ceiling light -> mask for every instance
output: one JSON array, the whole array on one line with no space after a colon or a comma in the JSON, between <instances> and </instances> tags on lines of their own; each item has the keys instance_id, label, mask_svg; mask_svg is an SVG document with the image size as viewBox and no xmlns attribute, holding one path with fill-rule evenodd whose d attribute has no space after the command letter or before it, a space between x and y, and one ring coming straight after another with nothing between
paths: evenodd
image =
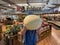
<instances>
[{"instance_id":1,"label":"ceiling light","mask_svg":"<svg viewBox=\"0 0 60 45\"><path fill-rule=\"evenodd\" d=\"M9 3L8 6L11 6Z\"/></svg>"},{"instance_id":2,"label":"ceiling light","mask_svg":"<svg viewBox=\"0 0 60 45\"><path fill-rule=\"evenodd\" d=\"M46 3L28 3L32 6L37 7L42 7L46 5Z\"/></svg>"},{"instance_id":3,"label":"ceiling light","mask_svg":"<svg viewBox=\"0 0 60 45\"><path fill-rule=\"evenodd\" d=\"M28 4L17 4L15 5L22 6L28 6Z\"/></svg>"},{"instance_id":4,"label":"ceiling light","mask_svg":"<svg viewBox=\"0 0 60 45\"><path fill-rule=\"evenodd\" d=\"M60 7L59 6L58 11L60 11Z\"/></svg>"}]
</instances>

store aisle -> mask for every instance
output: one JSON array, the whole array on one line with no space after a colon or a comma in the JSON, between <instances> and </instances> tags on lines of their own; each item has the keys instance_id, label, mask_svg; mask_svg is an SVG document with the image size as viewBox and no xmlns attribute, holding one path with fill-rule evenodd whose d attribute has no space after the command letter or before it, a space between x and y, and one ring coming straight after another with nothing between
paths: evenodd
<instances>
[{"instance_id":1,"label":"store aisle","mask_svg":"<svg viewBox=\"0 0 60 45\"><path fill-rule=\"evenodd\" d=\"M56 39L59 44L60 44L60 30L58 30L54 28L52 28L52 35L55 39L55 41Z\"/></svg>"},{"instance_id":2,"label":"store aisle","mask_svg":"<svg viewBox=\"0 0 60 45\"><path fill-rule=\"evenodd\" d=\"M53 28L52 29L51 35L50 35L44 39L38 42L37 45L60 45L60 30L55 30L57 29ZM4 40L0 41L0 45L4 45L4 41L2 41ZM5 26L1 27L3 28L3 31L5 31ZM18 43L18 45L19 45L19 44Z\"/></svg>"},{"instance_id":3,"label":"store aisle","mask_svg":"<svg viewBox=\"0 0 60 45\"><path fill-rule=\"evenodd\" d=\"M38 42L37 45L60 45L60 30L55 30L57 29L53 28L52 29L51 35L50 35L41 41Z\"/></svg>"},{"instance_id":4,"label":"store aisle","mask_svg":"<svg viewBox=\"0 0 60 45\"><path fill-rule=\"evenodd\" d=\"M37 45L59 45L56 41L52 36L49 36L47 37L43 40L37 43Z\"/></svg>"}]
</instances>

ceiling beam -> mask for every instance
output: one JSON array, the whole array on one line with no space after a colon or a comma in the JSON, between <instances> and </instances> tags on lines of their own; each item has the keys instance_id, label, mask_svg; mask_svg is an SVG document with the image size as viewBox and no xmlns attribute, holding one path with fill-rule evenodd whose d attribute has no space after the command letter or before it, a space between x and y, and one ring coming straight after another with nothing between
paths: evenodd
<instances>
[{"instance_id":1,"label":"ceiling beam","mask_svg":"<svg viewBox=\"0 0 60 45\"><path fill-rule=\"evenodd\" d=\"M1 0L8 3L8 4L15 5L15 6L18 6L18 5L16 5L15 3L9 0ZM12 8L11 6L10 8ZM19 6L20 7L20 6Z\"/></svg>"},{"instance_id":2,"label":"ceiling beam","mask_svg":"<svg viewBox=\"0 0 60 45\"><path fill-rule=\"evenodd\" d=\"M16 9L15 8L8 6L3 5L5 4L0 4L0 6L12 9Z\"/></svg>"},{"instance_id":3,"label":"ceiling beam","mask_svg":"<svg viewBox=\"0 0 60 45\"><path fill-rule=\"evenodd\" d=\"M7 0L1 0L8 3L9 4L16 4L12 2L13 1Z\"/></svg>"}]
</instances>

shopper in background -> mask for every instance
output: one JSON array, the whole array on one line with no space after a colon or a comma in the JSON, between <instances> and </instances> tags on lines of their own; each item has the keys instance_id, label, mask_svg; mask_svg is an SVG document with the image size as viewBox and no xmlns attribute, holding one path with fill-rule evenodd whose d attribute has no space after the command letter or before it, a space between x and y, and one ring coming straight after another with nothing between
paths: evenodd
<instances>
[{"instance_id":1,"label":"shopper in background","mask_svg":"<svg viewBox=\"0 0 60 45\"><path fill-rule=\"evenodd\" d=\"M24 45L36 45L37 41L38 37L37 39L38 33L40 33L40 29L42 22L42 20L40 19L41 18L36 15L28 15L30 16L26 16L23 22L24 24L22 25L24 25L23 29L22 29L20 34L23 36L24 36Z\"/></svg>"},{"instance_id":2,"label":"shopper in background","mask_svg":"<svg viewBox=\"0 0 60 45\"><path fill-rule=\"evenodd\" d=\"M40 32L40 30L39 32L40 28L36 30L29 30L25 27L22 29L20 34L23 36L25 36L24 39L25 37L24 41L24 45L36 45L36 44L38 40L37 36Z\"/></svg>"}]
</instances>

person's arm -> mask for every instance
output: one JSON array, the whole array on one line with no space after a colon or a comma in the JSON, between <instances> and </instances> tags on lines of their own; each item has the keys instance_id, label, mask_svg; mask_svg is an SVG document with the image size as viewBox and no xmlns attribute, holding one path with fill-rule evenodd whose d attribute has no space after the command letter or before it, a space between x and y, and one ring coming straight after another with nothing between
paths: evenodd
<instances>
[{"instance_id":1,"label":"person's arm","mask_svg":"<svg viewBox=\"0 0 60 45\"><path fill-rule=\"evenodd\" d=\"M24 27L19 33L19 41L22 42L23 38L24 35L26 31L26 27Z\"/></svg>"},{"instance_id":2,"label":"person's arm","mask_svg":"<svg viewBox=\"0 0 60 45\"><path fill-rule=\"evenodd\" d=\"M20 32L20 35L24 35L27 29L26 28L25 26Z\"/></svg>"}]
</instances>

